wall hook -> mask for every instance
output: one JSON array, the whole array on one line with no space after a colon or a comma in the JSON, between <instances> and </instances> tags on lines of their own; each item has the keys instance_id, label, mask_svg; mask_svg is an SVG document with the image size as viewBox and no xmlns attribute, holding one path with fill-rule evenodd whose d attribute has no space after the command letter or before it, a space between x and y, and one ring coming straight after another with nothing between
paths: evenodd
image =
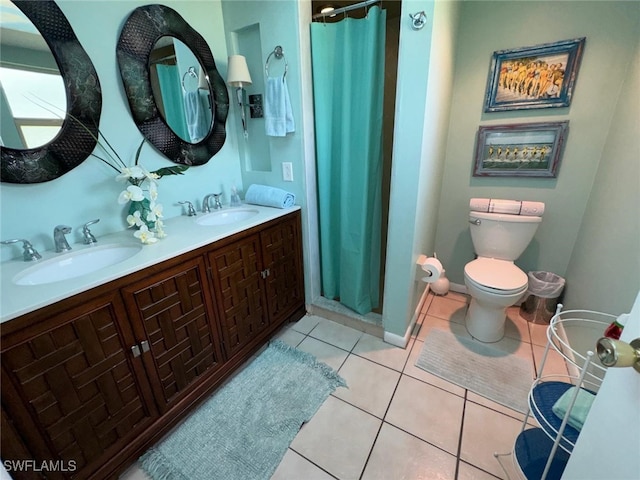
<instances>
[{"instance_id":1,"label":"wall hook","mask_svg":"<svg viewBox=\"0 0 640 480\"><path fill-rule=\"evenodd\" d=\"M410 17L412 22L412 29L416 30L420 30L421 29L425 26L426 22L426 15L424 11L421 11L414 14L409 14Z\"/></svg>"}]
</instances>

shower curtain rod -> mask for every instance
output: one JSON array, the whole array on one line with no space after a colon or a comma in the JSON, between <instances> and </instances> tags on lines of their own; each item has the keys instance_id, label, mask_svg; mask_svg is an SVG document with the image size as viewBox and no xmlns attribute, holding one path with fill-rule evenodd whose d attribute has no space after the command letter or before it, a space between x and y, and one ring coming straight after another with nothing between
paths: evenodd
<instances>
[{"instance_id":1,"label":"shower curtain rod","mask_svg":"<svg viewBox=\"0 0 640 480\"><path fill-rule=\"evenodd\" d=\"M332 11L324 13L319 13L312 16L312 20L316 20L316 19L325 17L332 16L355 9L367 7L374 4L383 2L381 0L365 0L367 1L360 2L355 4L332 10Z\"/></svg>"}]
</instances>

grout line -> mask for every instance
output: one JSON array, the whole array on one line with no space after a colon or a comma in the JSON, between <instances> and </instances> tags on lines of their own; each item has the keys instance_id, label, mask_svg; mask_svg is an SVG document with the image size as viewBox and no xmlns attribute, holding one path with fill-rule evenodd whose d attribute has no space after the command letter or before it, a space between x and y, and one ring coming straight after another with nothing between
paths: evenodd
<instances>
[{"instance_id":1,"label":"grout line","mask_svg":"<svg viewBox=\"0 0 640 480\"><path fill-rule=\"evenodd\" d=\"M468 389L465 389L463 406L460 426L458 442L456 456L456 464L454 476L454 480L458 478L459 471L459 467L461 451L463 434L465 418L467 402L468 393Z\"/></svg>"},{"instance_id":2,"label":"grout line","mask_svg":"<svg viewBox=\"0 0 640 480\"><path fill-rule=\"evenodd\" d=\"M375 436L374 440L372 444L366 459L362 468L362 470L358 478L361 480L366 470L366 468L371 457L371 455L376 444L382 428L384 422L382 421Z\"/></svg>"},{"instance_id":3,"label":"grout line","mask_svg":"<svg viewBox=\"0 0 640 480\"><path fill-rule=\"evenodd\" d=\"M464 460L460 459L458 463L463 463L475 469L484 473L489 476L498 480L503 480L502 477L499 477L492 473L476 465L470 463Z\"/></svg>"},{"instance_id":4,"label":"grout line","mask_svg":"<svg viewBox=\"0 0 640 480\"><path fill-rule=\"evenodd\" d=\"M337 480L341 480L339 478L332 474L324 468L305 456L300 452L299 452L290 446L289 449L294 452L302 458L324 472L325 473L331 477Z\"/></svg>"},{"instance_id":5,"label":"grout line","mask_svg":"<svg viewBox=\"0 0 640 480\"><path fill-rule=\"evenodd\" d=\"M411 375L405 372L414 348L419 348L424 343L417 339L418 331L414 337L409 338L414 342L407 348L408 353L405 359L393 392L382 418L379 417L343 399L336 397L332 394L334 398L375 418L382 421L381 422L370 449L359 477L362 480L373 451L380 435L382 427L385 423L445 453L454 457L456 462L454 479L460 475L460 464L463 463L485 473L493 478L500 478L478 466L461 459L463 435L467 405L468 401L493 412L497 413L521 422L515 415L520 413L514 411L514 415L509 414L473 400L469 398L469 390L465 389L462 397L464 401L461 419L457 450L455 455L441 447L433 444L404 429L385 420L388 414L391 405L403 376L404 376L436 388L450 394L460 397L460 395ZM299 333L305 336L298 345L305 339L310 337L316 340L348 353L345 359L337 370L343 367L350 355L354 355L360 358L391 370L398 373L398 370L353 352L362 337L362 335L348 351L327 341L311 336L311 332L320 324L317 324L306 334ZM529 343L529 347L534 371L536 371L536 364L530 325L526 325L529 332L529 342L525 342L523 338L514 339L525 343ZM423 310L420 315L422 322L417 322L422 327L424 324L432 303L431 301L429 307L426 312ZM304 456L292 449L297 454L328 474L333 478L337 478ZM434 317L442 320L451 322L451 319L443 319L439 317ZM360 332L365 334L368 332Z\"/></svg>"}]
</instances>

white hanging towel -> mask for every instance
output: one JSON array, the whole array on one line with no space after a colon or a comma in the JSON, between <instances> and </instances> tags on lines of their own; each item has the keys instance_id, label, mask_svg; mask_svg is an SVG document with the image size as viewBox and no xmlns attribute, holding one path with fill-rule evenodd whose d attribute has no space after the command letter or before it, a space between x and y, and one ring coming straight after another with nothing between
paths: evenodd
<instances>
[{"instance_id":1,"label":"white hanging towel","mask_svg":"<svg viewBox=\"0 0 640 480\"><path fill-rule=\"evenodd\" d=\"M184 93L184 108L187 126L191 142L196 143L203 139L208 132L209 126L205 117L198 91L193 91Z\"/></svg>"},{"instance_id":2,"label":"white hanging towel","mask_svg":"<svg viewBox=\"0 0 640 480\"><path fill-rule=\"evenodd\" d=\"M266 87L264 111L265 113L265 128L267 136L283 137L295 131L295 127L286 80L282 77L266 77Z\"/></svg>"}]
</instances>

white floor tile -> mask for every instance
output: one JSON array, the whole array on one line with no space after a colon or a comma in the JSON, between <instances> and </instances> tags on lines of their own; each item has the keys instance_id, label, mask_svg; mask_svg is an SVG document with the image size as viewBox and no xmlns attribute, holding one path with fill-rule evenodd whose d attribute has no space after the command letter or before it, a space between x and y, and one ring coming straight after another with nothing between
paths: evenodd
<instances>
[{"instance_id":1,"label":"white floor tile","mask_svg":"<svg viewBox=\"0 0 640 480\"><path fill-rule=\"evenodd\" d=\"M473 402L491 409L502 413L520 421L524 421L525 414L518 412L500 404L486 398L471 391L467 391L467 401Z\"/></svg>"},{"instance_id":2,"label":"white floor tile","mask_svg":"<svg viewBox=\"0 0 640 480\"><path fill-rule=\"evenodd\" d=\"M339 479L346 480L358 479L362 472L382 422L373 416L330 395L311 421L302 428L292 443L290 448Z\"/></svg>"},{"instance_id":3,"label":"white floor tile","mask_svg":"<svg viewBox=\"0 0 640 480\"><path fill-rule=\"evenodd\" d=\"M429 316L433 316L454 322L464 324L464 319L467 308L467 304L456 299L440 296L434 296L428 311Z\"/></svg>"},{"instance_id":4,"label":"white floor tile","mask_svg":"<svg viewBox=\"0 0 640 480\"><path fill-rule=\"evenodd\" d=\"M381 339L365 333L358 341L353 350L356 355L367 358L372 361L401 372L406 362L410 349L403 349L392 345L385 342Z\"/></svg>"},{"instance_id":5,"label":"white floor tile","mask_svg":"<svg viewBox=\"0 0 640 480\"><path fill-rule=\"evenodd\" d=\"M291 328L301 333L306 335L318 325L323 318L313 315L307 314L296 323L292 324Z\"/></svg>"},{"instance_id":6,"label":"white floor tile","mask_svg":"<svg viewBox=\"0 0 640 480\"><path fill-rule=\"evenodd\" d=\"M522 427L523 422L471 402L465 404L464 425L462 437L460 457L463 461L480 468L499 477L503 477L504 473L493 454L496 452L501 453L511 452L516 438ZM511 463L511 459L507 458L507 463ZM517 475L511 478L519 478Z\"/></svg>"},{"instance_id":7,"label":"white floor tile","mask_svg":"<svg viewBox=\"0 0 640 480\"><path fill-rule=\"evenodd\" d=\"M451 322L447 320L429 315L426 315L417 336L417 340L424 341L432 329L439 329L448 331L456 335L468 338L472 338L464 325L456 322Z\"/></svg>"},{"instance_id":8,"label":"white floor tile","mask_svg":"<svg viewBox=\"0 0 640 480\"><path fill-rule=\"evenodd\" d=\"M497 478L503 478L501 477L497 477L493 475L483 471L473 466L461 461L459 463L457 480L494 480Z\"/></svg>"},{"instance_id":9,"label":"white floor tile","mask_svg":"<svg viewBox=\"0 0 640 480\"><path fill-rule=\"evenodd\" d=\"M544 347L546 344L548 339L547 336L547 331L549 326L546 324L537 324L528 322L528 326L530 333L531 343L534 345L538 345Z\"/></svg>"},{"instance_id":10,"label":"white floor tile","mask_svg":"<svg viewBox=\"0 0 640 480\"><path fill-rule=\"evenodd\" d=\"M338 371L350 353L334 346L311 337L306 337L297 347L298 349L314 355L318 360L323 362L335 370Z\"/></svg>"},{"instance_id":11,"label":"white floor tile","mask_svg":"<svg viewBox=\"0 0 640 480\"><path fill-rule=\"evenodd\" d=\"M355 355L350 355L340 369L339 373L346 382L349 388L338 388L333 395L380 418L384 417L400 377L401 373Z\"/></svg>"},{"instance_id":12,"label":"white floor tile","mask_svg":"<svg viewBox=\"0 0 640 480\"><path fill-rule=\"evenodd\" d=\"M293 347L297 347L305 338L305 335L295 330L291 327L280 330L278 334L274 336L274 339L280 340L289 345Z\"/></svg>"},{"instance_id":13,"label":"white floor tile","mask_svg":"<svg viewBox=\"0 0 640 480\"><path fill-rule=\"evenodd\" d=\"M308 334L312 337L330 344L347 351L351 351L359 339L364 333L362 332L331 321L322 319L314 329Z\"/></svg>"},{"instance_id":14,"label":"white floor tile","mask_svg":"<svg viewBox=\"0 0 640 480\"><path fill-rule=\"evenodd\" d=\"M295 452L289 449L271 479L272 480L332 480L333 477Z\"/></svg>"},{"instance_id":15,"label":"white floor tile","mask_svg":"<svg viewBox=\"0 0 640 480\"><path fill-rule=\"evenodd\" d=\"M552 348L550 348L547 357L542 374L546 376L549 375L559 375L564 376L568 375L566 360L556 351ZM542 366L542 362L544 357L545 347L533 345L533 352L536 368L536 372L540 373L540 370Z\"/></svg>"},{"instance_id":16,"label":"white floor tile","mask_svg":"<svg viewBox=\"0 0 640 480\"><path fill-rule=\"evenodd\" d=\"M388 424L384 422L361 480L421 479L453 479L455 474L456 458L449 454L407 433Z\"/></svg>"},{"instance_id":17,"label":"white floor tile","mask_svg":"<svg viewBox=\"0 0 640 480\"><path fill-rule=\"evenodd\" d=\"M464 399L446 391L407 376L403 374L386 416L385 421L455 455L457 451L463 411Z\"/></svg>"},{"instance_id":18,"label":"white floor tile","mask_svg":"<svg viewBox=\"0 0 640 480\"><path fill-rule=\"evenodd\" d=\"M507 317L505 321L505 336L527 343L531 343L530 333L529 331L528 322L519 315L519 307L513 306L507 309Z\"/></svg>"}]
</instances>

